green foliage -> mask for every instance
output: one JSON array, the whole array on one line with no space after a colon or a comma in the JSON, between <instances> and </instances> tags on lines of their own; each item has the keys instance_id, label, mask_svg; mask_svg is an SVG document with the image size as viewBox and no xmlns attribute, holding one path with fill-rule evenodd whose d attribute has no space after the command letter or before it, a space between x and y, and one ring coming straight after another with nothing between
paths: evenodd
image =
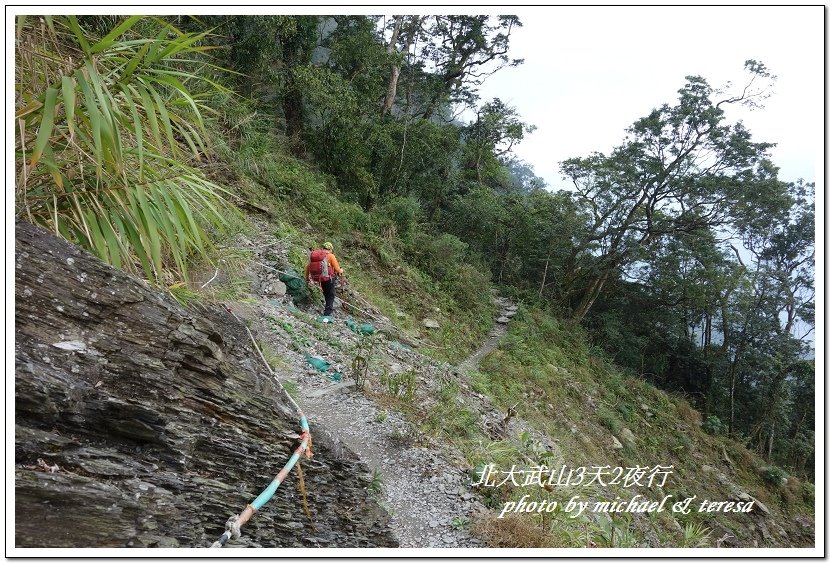
<instances>
[{"instance_id":1,"label":"green foliage","mask_svg":"<svg viewBox=\"0 0 830 563\"><path fill-rule=\"evenodd\" d=\"M378 341L377 334L372 335L362 335L358 337L351 363L351 368L352 378L355 380L357 388L362 389L366 380L368 379L374 357L375 351Z\"/></svg>"},{"instance_id":2,"label":"green foliage","mask_svg":"<svg viewBox=\"0 0 830 563\"><path fill-rule=\"evenodd\" d=\"M701 427L705 431L710 434L716 435L722 432L724 428L723 424L718 417L713 415L707 417Z\"/></svg>"},{"instance_id":3,"label":"green foliage","mask_svg":"<svg viewBox=\"0 0 830 563\"><path fill-rule=\"evenodd\" d=\"M416 370L412 369L397 374L385 372L380 376L380 384L385 387L389 396L402 400L406 403L410 403L414 400L417 387L417 375Z\"/></svg>"},{"instance_id":4,"label":"green foliage","mask_svg":"<svg viewBox=\"0 0 830 563\"><path fill-rule=\"evenodd\" d=\"M815 502L816 494L815 485L806 481L801 484L801 493L802 501L809 506L814 506Z\"/></svg>"},{"instance_id":5,"label":"green foliage","mask_svg":"<svg viewBox=\"0 0 830 563\"><path fill-rule=\"evenodd\" d=\"M451 524L454 530L461 530L467 527L472 522L469 518L465 516L458 517L453 517Z\"/></svg>"},{"instance_id":6,"label":"green foliage","mask_svg":"<svg viewBox=\"0 0 830 563\"><path fill-rule=\"evenodd\" d=\"M637 547L637 539L631 527L631 515L626 513L619 515L615 514L609 515L604 513L600 513L595 516L595 522L599 529L599 534L597 535L598 545L602 547L614 548Z\"/></svg>"},{"instance_id":7,"label":"green foliage","mask_svg":"<svg viewBox=\"0 0 830 563\"><path fill-rule=\"evenodd\" d=\"M388 239L394 239L398 237L405 241L409 240L417 230L422 219L421 207L417 199L410 197L394 197L376 209L372 214L373 230Z\"/></svg>"},{"instance_id":8,"label":"green foliage","mask_svg":"<svg viewBox=\"0 0 830 563\"><path fill-rule=\"evenodd\" d=\"M295 399L299 398L299 389L297 383L292 381L283 381L282 385L288 395Z\"/></svg>"},{"instance_id":9,"label":"green foliage","mask_svg":"<svg viewBox=\"0 0 830 563\"><path fill-rule=\"evenodd\" d=\"M622 430L623 426L622 422L618 419L616 415L605 407L601 407L597 413L597 419L601 425L609 429L613 434L617 434Z\"/></svg>"},{"instance_id":10,"label":"green foliage","mask_svg":"<svg viewBox=\"0 0 830 563\"><path fill-rule=\"evenodd\" d=\"M176 283L168 288L170 293L181 305L186 306L195 301L200 300L200 294L187 286L185 283Z\"/></svg>"},{"instance_id":11,"label":"green foliage","mask_svg":"<svg viewBox=\"0 0 830 563\"><path fill-rule=\"evenodd\" d=\"M370 482L367 488L369 494L373 497L378 497L382 493L384 481L381 473L378 469L374 469L371 478Z\"/></svg>"},{"instance_id":12,"label":"green foliage","mask_svg":"<svg viewBox=\"0 0 830 563\"><path fill-rule=\"evenodd\" d=\"M223 88L207 77L204 40L205 34L183 33L164 21L136 16L121 19L102 37L82 27L75 16L46 17L47 25L40 25L35 18L20 17L18 29L20 38L16 58L19 79L16 83L17 115L20 125L16 142L16 214L88 249L116 267L143 272L147 278L159 284L171 268L184 277L190 255L205 255L209 242L203 227L226 225L225 215L232 212L222 198L228 192L210 181L194 166L206 153L203 113L207 110L204 95Z\"/></svg>"},{"instance_id":13,"label":"green foliage","mask_svg":"<svg viewBox=\"0 0 830 563\"><path fill-rule=\"evenodd\" d=\"M778 467L774 466L768 466L763 468L762 468L760 472L764 482L776 488L783 486L787 479L787 475L785 471Z\"/></svg>"},{"instance_id":14,"label":"green foliage","mask_svg":"<svg viewBox=\"0 0 830 563\"><path fill-rule=\"evenodd\" d=\"M700 523L694 522L690 522L685 525L683 529L683 537L681 547L702 548L711 547L711 530Z\"/></svg>"}]
</instances>

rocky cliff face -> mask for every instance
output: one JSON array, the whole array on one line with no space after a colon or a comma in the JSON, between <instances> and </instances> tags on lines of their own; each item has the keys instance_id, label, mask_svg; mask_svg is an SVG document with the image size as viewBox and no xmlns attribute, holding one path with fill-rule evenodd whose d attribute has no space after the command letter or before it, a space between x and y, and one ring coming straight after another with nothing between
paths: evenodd
<instances>
[{"instance_id":1,"label":"rocky cliff face","mask_svg":"<svg viewBox=\"0 0 830 563\"><path fill-rule=\"evenodd\" d=\"M175 301L80 250L22 221L16 225L15 301L15 547L207 547L219 537L229 516L237 514L269 483L297 445L298 417L255 353L244 326L219 306L182 309ZM328 546L351 547L396 546L385 512L367 495L367 471L354 455L318 431L310 419L315 457L302 462L311 520L304 513L295 470L231 545L274 547Z\"/></svg>"}]
</instances>

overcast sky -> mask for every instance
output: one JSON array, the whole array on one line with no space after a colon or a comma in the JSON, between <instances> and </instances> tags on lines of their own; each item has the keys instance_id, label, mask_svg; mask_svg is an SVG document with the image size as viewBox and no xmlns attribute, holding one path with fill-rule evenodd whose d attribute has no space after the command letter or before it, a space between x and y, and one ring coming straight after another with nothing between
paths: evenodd
<instances>
[{"instance_id":1,"label":"overcast sky","mask_svg":"<svg viewBox=\"0 0 830 563\"><path fill-rule=\"evenodd\" d=\"M568 7L551 6L501 9L519 15L523 25L511 35L511 57L526 59L522 66L502 69L488 79L481 90L482 102L497 96L517 109L523 120L539 127L514 151L554 188L569 187L559 172L559 162L570 157L586 156L594 151L607 152L623 140L626 127L662 103L674 104L688 74L702 76L715 88L729 81L739 85L748 75L743 69L744 60L753 59L763 62L778 78L764 108L739 114L728 107L727 117L741 118L756 140L779 144L770 152L783 180L817 181L816 174L823 172L824 94L824 7L742 6L738 7L622 6Z\"/></svg>"}]
</instances>

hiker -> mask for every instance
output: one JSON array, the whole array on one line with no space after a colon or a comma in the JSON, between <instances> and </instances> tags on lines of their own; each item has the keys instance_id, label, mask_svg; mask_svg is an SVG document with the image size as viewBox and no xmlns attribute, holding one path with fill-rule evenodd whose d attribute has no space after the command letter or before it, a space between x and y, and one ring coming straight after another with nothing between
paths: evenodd
<instances>
[{"instance_id":1,"label":"hiker","mask_svg":"<svg viewBox=\"0 0 830 563\"><path fill-rule=\"evenodd\" d=\"M305 271L305 279L307 283L319 283L323 291L325 299L325 308L322 316L329 316L332 314L335 297L335 290L337 279L344 276L343 270L339 265L336 257L333 252L333 245L329 242L325 242L322 248L310 252L309 262L306 266Z\"/></svg>"}]
</instances>

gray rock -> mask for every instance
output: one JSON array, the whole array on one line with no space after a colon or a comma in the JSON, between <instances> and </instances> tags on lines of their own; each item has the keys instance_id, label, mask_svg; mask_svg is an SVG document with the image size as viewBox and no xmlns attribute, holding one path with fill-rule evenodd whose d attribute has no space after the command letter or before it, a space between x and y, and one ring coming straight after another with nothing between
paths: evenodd
<instances>
[{"instance_id":1,"label":"gray rock","mask_svg":"<svg viewBox=\"0 0 830 563\"><path fill-rule=\"evenodd\" d=\"M620 432L620 439L624 442L630 446L634 446L636 442L636 438L631 430L627 428L623 428Z\"/></svg>"},{"instance_id":2,"label":"gray rock","mask_svg":"<svg viewBox=\"0 0 830 563\"><path fill-rule=\"evenodd\" d=\"M510 320L510 319L505 316L501 316L497 318L495 322L501 324L508 324Z\"/></svg>"},{"instance_id":3,"label":"gray rock","mask_svg":"<svg viewBox=\"0 0 830 563\"><path fill-rule=\"evenodd\" d=\"M175 300L39 228L21 221L16 224L15 423L15 546L39 548L100 547L209 547L222 533L228 518L241 512L267 484L298 443L297 413L256 354L244 326L219 305L184 309ZM296 484L288 481L242 530L242 538L229 540L232 546L297 547L308 546L397 547L387 513L371 498L357 458L320 432L314 435L315 457L302 461L310 509L317 532L311 533ZM53 342L80 340L94 344L99 356L50 346ZM36 283L39 277L61 283ZM43 360L43 350L48 348L50 361Z\"/></svg>"},{"instance_id":4,"label":"gray rock","mask_svg":"<svg viewBox=\"0 0 830 563\"><path fill-rule=\"evenodd\" d=\"M753 509L756 509L764 515L769 515L770 513L769 509L762 503L747 493L742 491L737 496L738 500L745 502L754 501Z\"/></svg>"},{"instance_id":5,"label":"gray rock","mask_svg":"<svg viewBox=\"0 0 830 563\"><path fill-rule=\"evenodd\" d=\"M269 285L269 295L276 297L282 297L286 295L287 289L286 285L282 281L276 280Z\"/></svg>"},{"instance_id":6,"label":"gray rock","mask_svg":"<svg viewBox=\"0 0 830 563\"><path fill-rule=\"evenodd\" d=\"M426 319L423 319L422 324L427 328L432 329L436 329L440 328L440 326L438 322L433 319L428 318L424 318Z\"/></svg>"}]
</instances>

